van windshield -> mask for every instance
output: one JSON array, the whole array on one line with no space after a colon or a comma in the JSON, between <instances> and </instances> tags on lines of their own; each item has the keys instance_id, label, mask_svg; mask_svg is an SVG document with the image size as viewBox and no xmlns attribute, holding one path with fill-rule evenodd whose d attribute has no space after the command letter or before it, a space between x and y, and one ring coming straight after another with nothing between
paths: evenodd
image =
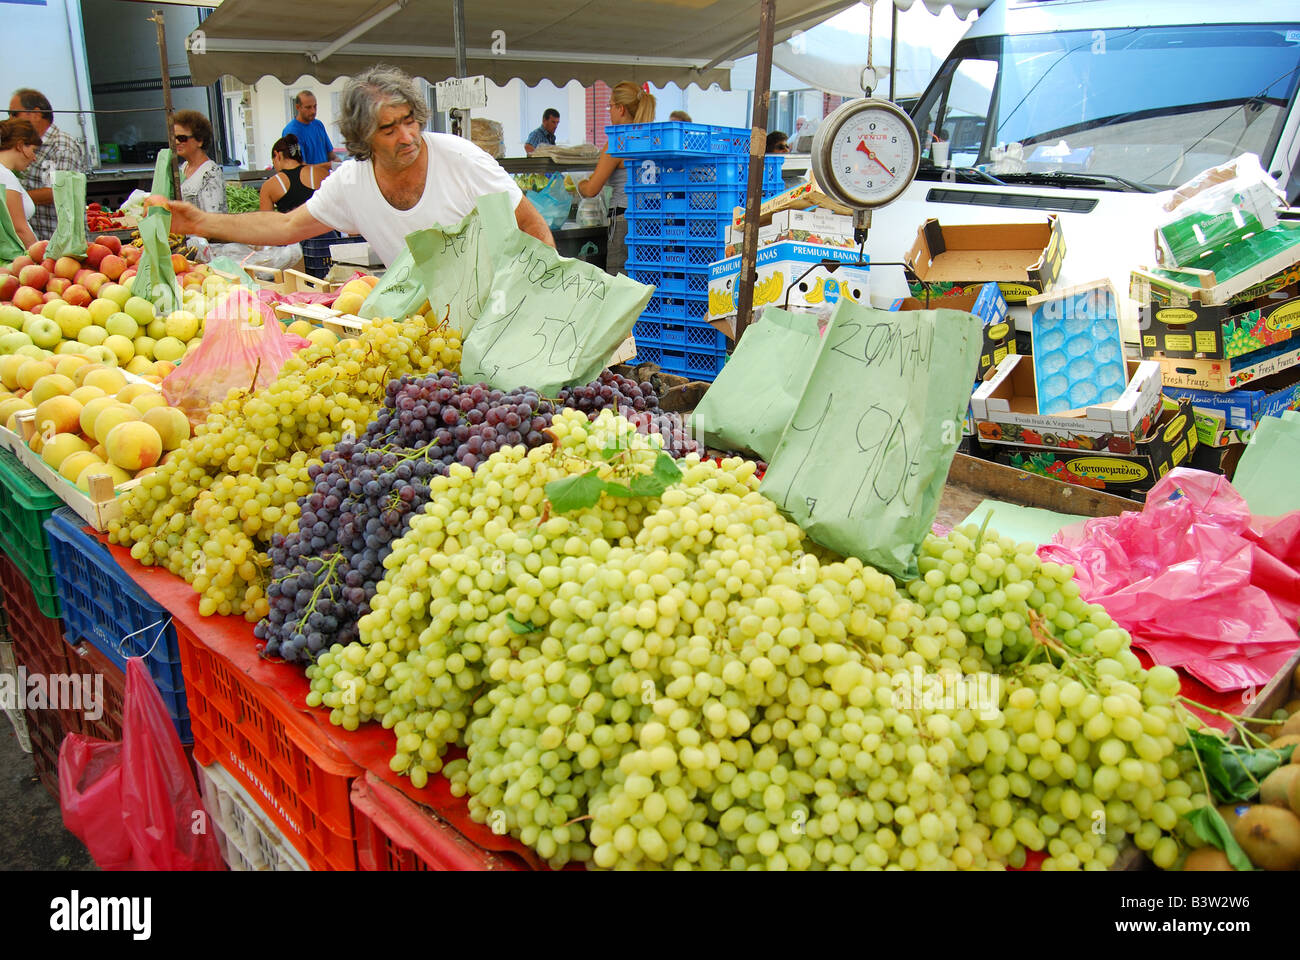
<instances>
[{"instance_id":1,"label":"van windshield","mask_svg":"<svg viewBox=\"0 0 1300 960\"><path fill-rule=\"evenodd\" d=\"M1205 169L1249 151L1270 162L1300 79L1300 24L1268 24L1145 27L967 39L957 46L912 113L922 144L922 179L939 179L943 168L975 168L1004 180L1018 175L1055 174L1061 186L1078 186L1078 176L1106 176L1161 189L1180 184ZM1105 186L1123 188L1119 180Z\"/></svg>"}]
</instances>

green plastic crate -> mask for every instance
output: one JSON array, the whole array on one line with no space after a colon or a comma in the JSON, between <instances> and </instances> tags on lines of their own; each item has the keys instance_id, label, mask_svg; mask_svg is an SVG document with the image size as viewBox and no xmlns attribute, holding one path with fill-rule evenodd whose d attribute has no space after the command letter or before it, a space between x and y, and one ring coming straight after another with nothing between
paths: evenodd
<instances>
[{"instance_id":1,"label":"green plastic crate","mask_svg":"<svg viewBox=\"0 0 1300 960\"><path fill-rule=\"evenodd\" d=\"M20 462L10 451L0 448L0 547L31 584L40 611L49 618L61 617L56 579L53 571L50 546L43 524L62 501Z\"/></svg>"}]
</instances>

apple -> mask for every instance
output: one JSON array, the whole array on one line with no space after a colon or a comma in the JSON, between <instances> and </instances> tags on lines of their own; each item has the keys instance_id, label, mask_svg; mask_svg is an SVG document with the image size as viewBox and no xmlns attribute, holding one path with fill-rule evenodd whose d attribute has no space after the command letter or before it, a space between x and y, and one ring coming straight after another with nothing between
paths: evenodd
<instances>
[{"instance_id":1,"label":"apple","mask_svg":"<svg viewBox=\"0 0 1300 960\"><path fill-rule=\"evenodd\" d=\"M132 340L126 336L110 334L105 340L103 345L114 352L120 364L126 364L134 358L134 346Z\"/></svg>"},{"instance_id":2,"label":"apple","mask_svg":"<svg viewBox=\"0 0 1300 960\"><path fill-rule=\"evenodd\" d=\"M9 265L9 272L14 275L17 276L23 267L36 264L39 265L38 261L23 253Z\"/></svg>"},{"instance_id":3,"label":"apple","mask_svg":"<svg viewBox=\"0 0 1300 960\"><path fill-rule=\"evenodd\" d=\"M183 254L171 254L172 271L177 275L184 273L189 269L190 263Z\"/></svg>"},{"instance_id":4,"label":"apple","mask_svg":"<svg viewBox=\"0 0 1300 960\"><path fill-rule=\"evenodd\" d=\"M132 289L133 283L138 270L134 267L128 267L118 279L121 284L127 287L129 291Z\"/></svg>"},{"instance_id":5,"label":"apple","mask_svg":"<svg viewBox=\"0 0 1300 960\"><path fill-rule=\"evenodd\" d=\"M197 316L187 311L174 311L165 319L165 335L183 341L188 341L194 338L199 332L199 322Z\"/></svg>"},{"instance_id":6,"label":"apple","mask_svg":"<svg viewBox=\"0 0 1300 960\"><path fill-rule=\"evenodd\" d=\"M158 339L154 347L154 355L157 359L172 362L180 360L186 352L186 345L181 341L173 337L165 336Z\"/></svg>"},{"instance_id":7,"label":"apple","mask_svg":"<svg viewBox=\"0 0 1300 960\"><path fill-rule=\"evenodd\" d=\"M13 354L21 347L31 345L32 341L29 334L21 331L11 331L0 337L0 356L7 356Z\"/></svg>"},{"instance_id":8,"label":"apple","mask_svg":"<svg viewBox=\"0 0 1300 960\"><path fill-rule=\"evenodd\" d=\"M82 284L92 296L97 295L99 290L108 283L108 279L105 274L98 272L92 272L87 276Z\"/></svg>"},{"instance_id":9,"label":"apple","mask_svg":"<svg viewBox=\"0 0 1300 960\"><path fill-rule=\"evenodd\" d=\"M47 292L53 292L61 297L72 285L71 281L65 278L55 277L50 279L45 288Z\"/></svg>"},{"instance_id":10,"label":"apple","mask_svg":"<svg viewBox=\"0 0 1300 960\"><path fill-rule=\"evenodd\" d=\"M84 353L87 349L85 345L75 340L65 340L55 348L55 353L61 356L65 355L82 357Z\"/></svg>"},{"instance_id":11,"label":"apple","mask_svg":"<svg viewBox=\"0 0 1300 960\"><path fill-rule=\"evenodd\" d=\"M0 325L11 327L16 330L21 330L25 319L24 311L10 304L0 305Z\"/></svg>"},{"instance_id":12,"label":"apple","mask_svg":"<svg viewBox=\"0 0 1300 960\"><path fill-rule=\"evenodd\" d=\"M84 285L85 281L94 271L83 266L82 269L79 269L73 279L73 283L85 286Z\"/></svg>"},{"instance_id":13,"label":"apple","mask_svg":"<svg viewBox=\"0 0 1300 960\"><path fill-rule=\"evenodd\" d=\"M119 255L114 254L110 254L101 261L99 266L101 271L109 280L114 281L120 278L128 266L127 261Z\"/></svg>"},{"instance_id":14,"label":"apple","mask_svg":"<svg viewBox=\"0 0 1300 960\"><path fill-rule=\"evenodd\" d=\"M91 303L93 298L88 290L82 286L75 284L63 292L63 299L68 303L78 306L87 306Z\"/></svg>"},{"instance_id":15,"label":"apple","mask_svg":"<svg viewBox=\"0 0 1300 960\"><path fill-rule=\"evenodd\" d=\"M13 305L22 310L30 311L36 309L44 302L43 293L35 288L26 285L20 287L13 297Z\"/></svg>"},{"instance_id":16,"label":"apple","mask_svg":"<svg viewBox=\"0 0 1300 960\"><path fill-rule=\"evenodd\" d=\"M53 271L54 275L75 280L78 273L84 268L80 261L72 257L64 256L57 260Z\"/></svg>"},{"instance_id":17,"label":"apple","mask_svg":"<svg viewBox=\"0 0 1300 960\"><path fill-rule=\"evenodd\" d=\"M66 304L57 310L53 319L60 327L63 337L70 340L77 339L82 330L95 323L99 322L90 309L70 304Z\"/></svg>"},{"instance_id":18,"label":"apple","mask_svg":"<svg viewBox=\"0 0 1300 960\"><path fill-rule=\"evenodd\" d=\"M115 302L101 298L96 298L87 308L91 318L91 322L101 325L105 325L105 321L111 316L118 311L118 307Z\"/></svg>"},{"instance_id":19,"label":"apple","mask_svg":"<svg viewBox=\"0 0 1300 960\"><path fill-rule=\"evenodd\" d=\"M44 267L49 271L51 275L54 275L57 261L52 258L47 257L40 262L40 265Z\"/></svg>"},{"instance_id":20,"label":"apple","mask_svg":"<svg viewBox=\"0 0 1300 960\"><path fill-rule=\"evenodd\" d=\"M164 318L156 318L148 323L144 329L146 334L155 340L159 340L166 336L166 328Z\"/></svg>"},{"instance_id":21,"label":"apple","mask_svg":"<svg viewBox=\"0 0 1300 960\"><path fill-rule=\"evenodd\" d=\"M55 319L58 310L67 304L60 299L56 299L45 302L39 311L40 315L48 319Z\"/></svg>"},{"instance_id":22,"label":"apple","mask_svg":"<svg viewBox=\"0 0 1300 960\"><path fill-rule=\"evenodd\" d=\"M53 320L41 317L33 321L29 334L33 344L44 349L52 349L63 340L63 335L58 323Z\"/></svg>"},{"instance_id":23,"label":"apple","mask_svg":"<svg viewBox=\"0 0 1300 960\"><path fill-rule=\"evenodd\" d=\"M50 356L50 351L32 344L17 348L15 353L29 359L43 360ZM23 389L30 389L25 387Z\"/></svg>"},{"instance_id":24,"label":"apple","mask_svg":"<svg viewBox=\"0 0 1300 960\"><path fill-rule=\"evenodd\" d=\"M110 254L120 254L122 249L122 243L119 237L111 234L106 234L95 238L94 243L106 247Z\"/></svg>"},{"instance_id":25,"label":"apple","mask_svg":"<svg viewBox=\"0 0 1300 960\"><path fill-rule=\"evenodd\" d=\"M64 302L58 293L52 291L48 291L43 294L43 298L46 303L49 303L57 301L60 303Z\"/></svg>"},{"instance_id":26,"label":"apple","mask_svg":"<svg viewBox=\"0 0 1300 960\"><path fill-rule=\"evenodd\" d=\"M96 242L93 242L87 245L87 251L85 257L85 261L92 270L98 270L101 262L104 258L112 253L109 248Z\"/></svg>"},{"instance_id":27,"label":"apple","mask_svg":"<svg viewBox=\"0 0 1300 960\"><path fill-rule=\"evenodd\" d=\"M17 277L11 274L0 277L0 301L12 301L13 296L22 285Z\"/></svg>"},{"instance_id":28,"label":"apple","mask_svg":"<svg viewBox=\"0 0 1300 960\"><path fill-rule=\"evenodd\" d=\"M133 245L123 246L121 255L127 260L128 264L132 265L136 265L139 261L143 253L142 248Z\"/></svg>"},{"instance_id":29,"label":"apple","mask_svg":"<svg viewBox=\"0 0 1300 960\"><path fill-rule=\"evenodd\" d=\"M89 346L98 346L103 344L108 336L107 332L103 327L92 324L88 324L81 329L76 335L76 339L80 342Z\"/></svg>"},{"instance_id":30,"label":"apple","mask_svg":"<svg viewBox=\"0 0 1300 960\"><path fill-rule=\"evenodd\" d=\"M41 240L29 247L27 251L27 256L29 256L33 262L39 262L45 258L45 254L49 241L47 240Z\"/></svg>"},{"instance_id":31,"label":"apple","mask_svg":"<svg viewBox=\"0 0 1300 960\"><path fill-rule=\"evenodd\" d=\"M155 344L155 339L143 334L134 338L134 344L135 354L139 357L148 357L152 358Z\"/></svg>"},{"instance_id":32,"label":"apple","mask_svg":"<svg viewBox=\"0 0 1300 960\"><path fill-rule=\"evenodd\" d=\"M129 339L135 339L139 333L139 329L135 320L127 314L120 312L114 312L105 319L93 318L95 322L105 327L109 334L123 336Z\"/></svg>"},{"instance_id":33,"label":"apple","mask_svg":"<svg viewBox=\"0 0 1300 960\"><path fill-rule=\"evenodd\" d=\"M101 287L97 294L101 298L113 301L117 306L117 310L122 310L130 297L130 292L124 287L118 284L112 283L108 283Z\"/></svg>"},{"instance_id":34,"label":"apple","mask_svg":"<svg viewBox=\"0 0 1300 960\"><path fill-rule=\"evenodd\" d=\"M22 268L18 276L20 285L34 288L38 290L46 290L51 277L50 273L42 266L36 264L32 264Z\"/></svg>"},{"instance_id":35,"label":"apple","mask_svg":"<svg viewBox=\"0 0 1300 960\"><path fill-rule=\"evenodd\" d=\"M123 306L122 310L136 321L138 326L145 327L156 319L154 307L151 302L141 297L130 296Z\"/></svg>"}]
</instances>

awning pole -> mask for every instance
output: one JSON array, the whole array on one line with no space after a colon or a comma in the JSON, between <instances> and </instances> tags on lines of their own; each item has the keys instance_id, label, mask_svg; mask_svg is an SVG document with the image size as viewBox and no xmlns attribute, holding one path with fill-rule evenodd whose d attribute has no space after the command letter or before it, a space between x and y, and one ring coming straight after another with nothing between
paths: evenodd
<instances>
[{"instance_id":1,"label":"awning pole","mask_svg":"<svg viewBox=\"0 0 1300 960\"><path fill-rule=\"evenodd\" d=\"M898 14L898 6L894 3L891 7L890 61L890 71L889 98L891 102L895 101L896 89L895 90L896 78L897 40Z\"/></svg>"},{"instance_id":2,"label":"awning pole","mask_svg":"<svg viewBox=\"0 0 1300 960\"><path fill-rule=\"evenodd\" d=\"M452 6L453 18L453 39L455 51L456 75L459 79L468 77L464 0L453 0ZM472 123L469 109L452 111L453 120L459 119L461 135L466 139L472 139Z\"/></svg>"},{"instance_id":3,"label":"awning pole","mask_svg":"<svg viewBox=\"0 0 1300 960\"><path fill-rule=\"evenodd\" d=\"M775 0L761 0L751 137L741 267L739 278L739 297L736 324L736 337L737 343L752 320L754 288L757 282L756 262L763 176L766 145L775 21Z\"/></svg>"},{"instance_id":4,"label":"awning pole","mask_svg":"<svg viewBox=\"0 0 1300 960\"><path fill-rule=\"evenodd\" d=\"M165 30L165 19L162 9L153 9L153 17L148 19L156 24L158 46L160 51L162 91L168 142L171 153L170 171L173 199L181 200L178 172L178 159L176 153L176 145L171 117L173 112Z\"/></svg>"}]
</instances>

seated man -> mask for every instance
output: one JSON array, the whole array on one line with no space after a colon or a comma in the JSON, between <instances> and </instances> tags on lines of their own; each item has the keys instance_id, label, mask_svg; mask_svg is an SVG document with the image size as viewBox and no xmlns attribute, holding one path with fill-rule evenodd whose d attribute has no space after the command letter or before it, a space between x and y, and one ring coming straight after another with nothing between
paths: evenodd
<instances>
[{"instance_id":1,"label":"seated man","mask_svg":"<svg viewBox=\"0 0 1300 960\"><path fill-rule=\"evenodd\" d=\"M544 219L495 160L467 140L446 134L421 132L428 112L423 98L409 77L392 67L376 65L352 80L344 91L340 127L354 158L343 163L303 205L288 213L268 211L233 215L206 213L188 204L151 197L147 203L167 206L172 212L171 232L253 245L285 246L332 230L363 235L384 264L391 264L404 248L407 234L436 225L453 225L472 212L478 197L503 191L512 197L519 229L554 247L554 240Z\"/></svg>"}]
</instances>

